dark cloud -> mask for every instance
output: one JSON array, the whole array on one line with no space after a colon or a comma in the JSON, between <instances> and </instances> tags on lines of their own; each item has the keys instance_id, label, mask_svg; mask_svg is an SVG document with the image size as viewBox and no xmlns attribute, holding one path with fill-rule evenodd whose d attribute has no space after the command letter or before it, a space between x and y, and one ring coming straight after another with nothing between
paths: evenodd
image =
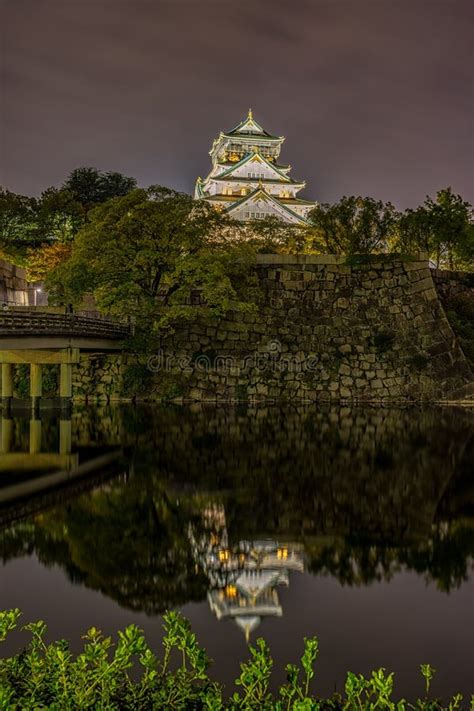
<instances>
[{"instance_id":1,"label":"dark cloud","mask_svg":"<svg viewBox=\"0 0 474 711\"><path fill-rule=\"evenodd\" d=\"M269 130L287 136L282 157L293 165L295 176L307 179L306 195L323 201L337 199L341 194L362 193L392 200L400 206L418 204L425 196L448 184L474 201L473 80L472 6L469 0L239 0L1 0L2 88L0 182L14 190L34 194L51 184L58 184L77 165L90 165L135 175L141 184L162 183L191 192L195 177L209 170L208 149L218 131L234 126L250 107Z\"/></svg>"}]
</instances>

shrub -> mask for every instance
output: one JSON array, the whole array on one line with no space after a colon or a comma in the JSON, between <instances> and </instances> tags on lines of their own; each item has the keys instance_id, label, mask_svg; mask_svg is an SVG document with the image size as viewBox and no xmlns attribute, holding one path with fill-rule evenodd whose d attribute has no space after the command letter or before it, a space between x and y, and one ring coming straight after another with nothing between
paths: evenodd
<instances>
[{"instance_id":1,"label":"shrub","mask_svg":"<svg viewBox=\"0 0 474 711\"><path fill-rule=\"evenodd\" d=\"M447 317L453 330L457 336L464 354L474 368L474 298L468 294L458 294L450 299L446 306Z\"/></svg>"},{"instance_id":2,"label":"shrub","mask_svg":"<svg viewBox=\"0 0 474 711\"><path fill-rule=\"evenodd\" d=\"M14 370L14 377L15 395L19 398L28 398L30 390L29 367L27 364L18 364Z\"/></svg>"},{"instance_id":3,"label":"shrub","mask_svg":"<svg viewBox=\"0 0 474 711\"><path fill-rule=\"evenodd\" d=\"M156 657L147 644L140 629L133 625L118 633L116 644L94 627L87 632L82 653L76 656L72 655L66 640L45 643L46 624L40 621L28 624L23 628L31 634L31 641L20 654L0 659L0 709L60 709L64 711L75 709L186 709L233 710L267 709L300 711L314 709L385 709L400 711L410 708L426 711L447 708L451 711L459 708L463 697L458 693L445 708L437 700L428 700L430 685L435 671L428 663L420 666L425 682L425 696L413 705L403 700L396 702L393 698L394 675L381 668L366 677L348 672L343 694L335 694L329 699L318 699L310 690L318 648L317 638L304 639L304 651L299 665L291 664L286 665L287 680L274 695L269 690L273 663L268 646L263 639L258 639L255 647L249 646L250 659L240 665L241 673L236 682L237 689L229 698L225 698L223 688L208 677L209 660L204 650L200 648L188 622L176 612L167 612L164 617L165 632L161 659ZM0 643L17 626L20 610L0 611Z\"/></svg>"},{"instance_id":4,"label":"shrub","mask_svg":"<svg viewBox=\"0 0 474 711\"><path fill-rule=\"evenodd\" d=\"M135 396L146 392L148 389L152 379L153 374L145 363L131 363L124 367L122 385L122 394L126 396Z\"/></svg>"},{"instance_id":5,"label":"shrub","mask_svg":"<svg viewBox=\"0 0 474 711\"><path fill-rule=\"evenodd\" d=\"M394 333L388 330L381 330L373 335L373 343L376 350L380 353L384 353L390 350L393 346L395 339Z\"/></svg>"},{"instance_id":6,"label":"shrub","mask_svg":"<svg viewBox=\"0 0 474 711\"><path fill-rule=\"evenodd\" d=\"M425 354L421 353L416 353L408 358L408 363L410 367L414 370L418 371L425 370L428 366L429 362L429 358Z\"/></svg>"}]
</instances>

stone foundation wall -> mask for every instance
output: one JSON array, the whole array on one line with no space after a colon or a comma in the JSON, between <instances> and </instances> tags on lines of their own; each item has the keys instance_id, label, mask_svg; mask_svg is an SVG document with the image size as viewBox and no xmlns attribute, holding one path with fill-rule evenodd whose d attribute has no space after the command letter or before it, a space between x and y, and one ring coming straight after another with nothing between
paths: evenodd
<instances>
[{"instance_id":1,"label":"stone foundation wall","mask_svg":"<svg viewBox=\"0 0 474 711\"><path fill-rule=\"evenodd\" d=\"M439 270L435 269L431 271L435 287L440 299L444 307L452 298L462 294L474 300L474 274L467 272L459 272L444 270Z\"/></svg>"},{"instance_id":2,"label":"stone foundation wall","mask_svg":"<svg viewBox=\"0 0 474 711\"><path fill-rule=\"evenodd\" d=\"M4 303L19 305L28 305L28 297L26 275L26 270L4 260L0 260L0 306Z\"/></svg>"},{"instance_id":3,"label":"stone foundation wall","mask_svg":"<svg viewBox=\"0 0 474 711\"><path fill-rule=\"evenodd\" d=\"M463 272L454 272L438 270L433 270L433 280L439 297L448 319L460 346L470 365L474 371L474 274ZM474 387L470 396L474 398Z\"/></svg>"},{"instance_id":4,"label":"stone foundation wall","mask_svg":"<svg viewBox=\"0 0 474 711\"><path fill-rule=\"evenodd\" d=\"M447 320L426 261L399 261L391 259L350 265L337 257L260 255L256 268L261 294L256 313L230 315L215 324L196 323L177 332L162 344L162 359L150 364L156 371L154 394L167 396L167 392L198 400L260 399L339 400L436 400L461 390L473 380L471 370Z\"/></svg>"},{"instance_id":5,"label":"stone foundation wall","mask_svg":"<svg viewBox=\"0 0 474 711\"><path fill-rule=\"evenodd\" d=\"M469 393L473 380L470 366L447 319L427 262L387 259L349 264L343 259L331 256L260 255L256 269L258 296L254 312L230 314L219 320L209 321L199 317L162 341L159 351L145 364L133 364L117 356L82 356L74 376L74 397L103 400L124 395L124 376L131 367L135 368L136 391L126 393L150 400L245 401L277 400L378 402L459 399Z\"/></svg>"},{"instance_id":6,"label":"stone foundation wall","mask_svg":"<svg viewBox=\"0 0 474 711\"><path fill-rule=\"evenodd\" d=\"M122 363L123 357L119 354L89 353L81 353L79 363L73 366L73 375L72 384L74 400L78 402L84 401L93 402L105 402L119 398L121 393L122 373L123 368Z\"/></svg>"}]
</instances>

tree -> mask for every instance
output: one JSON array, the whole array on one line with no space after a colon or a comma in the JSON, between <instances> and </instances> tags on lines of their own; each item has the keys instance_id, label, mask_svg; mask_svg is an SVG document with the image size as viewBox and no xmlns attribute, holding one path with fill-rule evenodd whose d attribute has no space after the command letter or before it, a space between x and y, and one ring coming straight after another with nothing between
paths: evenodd
<instances>
[{"instance_id":1,"label":"tree","mask_svg":"<svg viewBox=\"0 0 474 711\"><path fill-rule=\"evenodd\" d=\"M190 196L162 187L154 186L148 189L137 189L123 197L117 197L98 207L90 213L88 221L79 232L74 243L71 259L54 271L48 279L48 286L58 302L77 303L88 290L93 293L98 307L103 311L125 315L133 314L145 321L149 333L151 320L164 323L175 317L187 317L194 312L189 302L191 291L198 288L208 308L214 315L229 310L249 307L244 295L245 278L254 255L253 249L232 239L229 220L204 201L195 202Z\"/></svg>"},{"instance_id":2,"label":"tree","mask_svg":"<svg viewBox=\"0 0 474 711\"><path fill-rule=\"evenodd\" d=\"M451 269L456 267L463 268L472 268L474 257L474 228L473 219L474 215L472 206L457 195L448 187L438 192L435 200L428 196L423 204L415 209L409 209L401 216L399 228L400 233L399 244L402 251L426 251L438 266L447 266Z\"/></svg>"},{"instance_id":3,"label":"tree","mask_svg":"<svg viewBox=\"0 0 474 711\"><path fill-rule=\"evenodd\" d=\"M42 193L41 198L37 201L35 219L35 233L38 242L51 242L55 240L64 243L72 241L79 228L84 224L86 213L84 208L75 198L72 192L68 190L51 187Z\"/></svg>"},{"instance_id":4,"label":"tree","mask_svg":"<svg viewBox=\"0 0 474 711\"><path fill-rule=\"evenodd\" d=\"M0 248L9 255L30 246L33 246L38 243L36 232L36 215L37 203L35 199L14 193L0 187Z\"/></svg>"},{"instance_id":5,"label":"tree","mask_svg":"<svg viewBox=\"0 0 474 711\"><path fill-rule=\"evenodd\" d=\"M64 243L71 242L80 228L85 224L89 210L114 197L125 195L136 187L136 180L116 172L100 172L94 168L78 168L71 173L61 189L50 187L43 192L40 198L33 198L17 194L0 187L0 247L6 258L18 264L27 266L32 257L32 250L57 241Z\"/></svg>"},{"instance_id":6,"label":"tree","mask_svg":"<svg viewBox=\"0 0 474 711\"><path fill-rule=\"evenodd\" d=\"M394 207L390 202L386 203L367 197L344 196L338 203L317 205L308 215L312 226L309 231L308 240L313 249L323 252L335 254L350 254L379 252L387 249L389 243L395 234L398 220L398 215Z\"/></svg>"},{"instance_id":7,"label":"tree","mask_svg":"<svg viewBox=\"0 0 474 711\"><path fill-rule=\"evenodd\" d=\"M238 229L240 237L246 239L253 244L258 252L269 253L299 253L304 251L306 231L305 227L289 224L275 216L270 215L262 219L258 219L243 223L241 222L235 224L236 229Z\"/></svg>"},{"instance_id":8,"label":"tree","mask_svg":"<svg viewBox=\"0 0 474 711\"><path fill-rule=\"evenodd\" d=\"M69 191L77 202L78 202L87 210L114 197L124 196L137 187L137 183L136 179L125 176L117 172L102 172L92 167L81 167L72 171L63 185L61 189Z\"/></svg>"},{"instance_id":9,"label":"tree","mask_svg":"<svg viewBox=\"0 0 474 711\"><path fill-rule=\"evenodd\" d=\"M70 244L58 241L56 241L51 244L46 244L34 249L28 251L27 258L27 279L31 282L39 282L44 280L49 273L70 258L72 249Z\"/></svg>"}]
</instances>

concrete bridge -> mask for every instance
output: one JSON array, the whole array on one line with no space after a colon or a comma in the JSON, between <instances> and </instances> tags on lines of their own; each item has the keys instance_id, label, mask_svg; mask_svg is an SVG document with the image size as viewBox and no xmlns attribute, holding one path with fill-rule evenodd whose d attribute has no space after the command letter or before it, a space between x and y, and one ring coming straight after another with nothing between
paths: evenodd
<instances>
[{"instance_id":1,"label":"concrete bridge","mask_svg":"<svg viewBox=\"0 0 474 711\"><path fill-rule=\"evenodd\" d=\"M30 366L30 395L33 408L37 406L42 396L42 365L58 364L60 369L59 396L63 404L67 404L72 396L72 364L79 363L80 351L104 352L121 350L123 342L133 331L133 324L120 322L107 317L101 317L97 314L69 313L62 309L46 308L16 307L0 311L0 361L2 373L2 405L8 407L13 399L14 387L13 374L15 365L26 364Z\"/></svg>"},{"instance_id":2,"label":"concrete bridge","mask_svg":"<svg viewBox=\"0 0 474 711\"><path fill-rule=\"evenodd\" d=\"M22 451L18 451L18 421L13 420L8 413L3 412L0 421L0 529L13 521L39 511L58 502L62 503L66 492L77 493L83 490L87 490L97 484L97 476L101 480L119 472L123 456L122 447L100 448L93 452L86 450L84 457L81 448L73 445L72 421L69 414L62 414L59 420L59 435L56 447L52 449L47 437L42 436L44 423L38 415L33 412L29 422L27 446L22 440Z\"/></svg>"}]
</instances>

